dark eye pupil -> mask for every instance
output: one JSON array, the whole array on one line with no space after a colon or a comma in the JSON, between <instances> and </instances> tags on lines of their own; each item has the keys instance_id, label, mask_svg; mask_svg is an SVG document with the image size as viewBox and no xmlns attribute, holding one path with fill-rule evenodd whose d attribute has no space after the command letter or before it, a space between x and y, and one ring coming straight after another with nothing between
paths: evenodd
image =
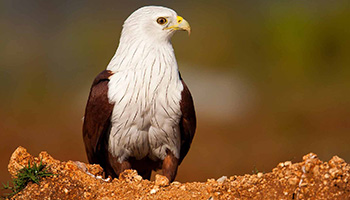
<instances>
[{"instance_id":1,"label":"dark eye pupil","mask_svg":"<svg viewBox=\"0 0 350 200\"><path fill-rule=\"evenodd\" d=\"M160 24L162 24L166 23L166 19L164 18L158 18L157 22Z\"/></svg>"}]
</instances>

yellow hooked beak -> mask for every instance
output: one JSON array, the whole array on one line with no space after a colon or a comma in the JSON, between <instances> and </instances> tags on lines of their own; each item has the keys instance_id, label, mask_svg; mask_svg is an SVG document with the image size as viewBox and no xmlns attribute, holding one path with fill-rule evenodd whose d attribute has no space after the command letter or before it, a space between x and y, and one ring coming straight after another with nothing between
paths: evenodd
<instances>
[{"instance_id":1,"label":"yellow hooked beak","mask_svg":"<svg viewBox=\"0 0 350 200\"><path fill-rule=\"evenodd\" d=\"M165 28L165 30L169 29L178 30L187 31L190 36L191 30L191 28L188 22L180 16L177 16L177 24L174 25L169 27Z\"/></svg>"}]
</instances>

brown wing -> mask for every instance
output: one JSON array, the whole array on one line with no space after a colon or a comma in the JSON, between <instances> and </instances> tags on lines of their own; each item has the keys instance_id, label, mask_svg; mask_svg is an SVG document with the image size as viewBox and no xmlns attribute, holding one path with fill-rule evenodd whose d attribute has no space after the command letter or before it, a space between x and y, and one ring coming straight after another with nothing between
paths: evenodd
<instances>
[{"instance_id":1,"label":"brown wing","mask_svg":"<svg viewBox=\"0 0 350 200\"><path fill-rule=\"evenodd\" d=\"M196 127L196 119L194 106L193 101L191 94L184 81L181 79L184 88L181 94L182 98L180 102L180 107L182 114L182 116L180 120L181 142L180 158L179 163L180 164L188 152L194 136Z\"/></svg>"},{"instance_id":2,"label":"brown wing","mask_svg":"<svg viewBox=\"0 0 350 200\"><path fill-rule=\"evenodd\" d=\"M112 74L112 72L108 70L104 70L97 76L93 82L85 111L83 129L83 137L86 151L88 159L90 163L98 163L103 166L106 161L106 157L107 153L108 143L107 139L109 134L110 128L110 118L114 105L109 103L108 96L108 86L109 78Z\"/></svg>"}]
</instances>

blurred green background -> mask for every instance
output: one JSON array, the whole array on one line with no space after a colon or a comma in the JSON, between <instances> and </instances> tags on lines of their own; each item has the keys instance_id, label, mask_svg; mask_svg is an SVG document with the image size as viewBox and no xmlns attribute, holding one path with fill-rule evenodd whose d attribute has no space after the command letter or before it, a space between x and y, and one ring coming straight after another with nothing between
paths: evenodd
<instances>
[{"instance_id":1,"label":"blurred green background","mask_svg":"<svg viewBox=\"0 0 350 200\"><path fill-rule=\"evenodd\" d=\"M20 0L1 0L0 5L0 89L0 183L9 180L7 165L12 152L20 145L26 147L31 154L36 155L41 151L46 151L57 159L87 161L82 140L82 118L91 83L95 76L106 67L117 47L123 21L135 10L144 5L162 5L172 8L190 22L193 31L189 38L186 33L176 33L172 40L181 72L194 97L197 111L198 127L191 150L179 170L177 181L203 181L209 178L217 178L223 175L240 175L254 171L268 172L281 161L291 160L295 162L300 161L302 156L313 151L323 160L328 160L335 154L350 162L349 142L350 137L350 4L348 0L328 1L292 0L280 1L258 0L252 1L210 0L194 1L152 1L130 0L126 1L58 0Z\"/></svg>"}]
</instances>

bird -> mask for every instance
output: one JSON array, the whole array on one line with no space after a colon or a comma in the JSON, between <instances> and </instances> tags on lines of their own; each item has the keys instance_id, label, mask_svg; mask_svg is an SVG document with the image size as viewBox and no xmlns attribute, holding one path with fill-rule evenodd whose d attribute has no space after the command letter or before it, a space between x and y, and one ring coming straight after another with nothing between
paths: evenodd
<instances>
[{"instance_id":1,"label":"bird","mask_svg":"<svg viewBox=\"0 0 350 200\"><path fill-rule=\"evenodd\" d=\"M124 22L117 50L104 71L98 74L92 84L85 110L83 126L83 138L89 163L98 164L103 168L106 177L118 178L121 172L127 169L134 169L145 179L150 179L152 171L161 170L163 175L171 182L175 180L178 168L189 150L196 130L196 115L192 96L179 71L171 39L176 31L187 31L189 35L191 31L189 23L172 9L161 6L144 6L133 12Z\"/></svg>"}]
</instances>

